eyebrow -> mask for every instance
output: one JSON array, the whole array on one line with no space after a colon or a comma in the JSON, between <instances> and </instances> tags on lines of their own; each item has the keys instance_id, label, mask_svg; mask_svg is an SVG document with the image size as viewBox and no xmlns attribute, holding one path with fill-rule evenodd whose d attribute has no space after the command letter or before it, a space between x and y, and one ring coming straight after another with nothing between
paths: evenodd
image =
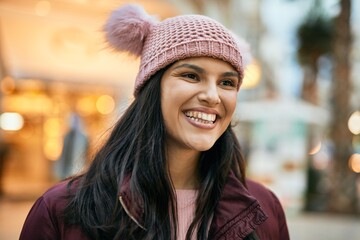
<instances>
[{"instance_id":1,"label":"eyebrow","mask_svg":"<svg viewBox=\"0 0 360 240\"><path fill-rule=\"evenodd\" d=\"M206 71L202 68L198 66L191 64L183 63L185 64L182 64L174 68L174 69L183 68L181 67L190 68L200 73L205 73Z\"/></svg>"},{"instance_id":2,"label":"eyebrow","mask_svg":"<svg viewBox=\"0 0 360 240\"><path fill-rule=\"evenodd\" d=\"M183 68L181 67L190 68L200 73L206 73L206 70L196 65L185 63L183 64L182 64L174 68L174 69ZM226 72L220 75L223 77L237 77L239 80L240 81L239 75L238 73L233 71L228 71L230 72Z\"/></svg>"},{"instance_id":3,"label":"eyebrow","mask_svg":"<svg viewBox=\"0 0 360 240\"><path fill-rule=\"evenodd\" d=\"M239 74L236 72L234 72L230 71L232 72L226 72L221 75L223 77L237 77L239 80Z\"/></svg>"}]
</instances>

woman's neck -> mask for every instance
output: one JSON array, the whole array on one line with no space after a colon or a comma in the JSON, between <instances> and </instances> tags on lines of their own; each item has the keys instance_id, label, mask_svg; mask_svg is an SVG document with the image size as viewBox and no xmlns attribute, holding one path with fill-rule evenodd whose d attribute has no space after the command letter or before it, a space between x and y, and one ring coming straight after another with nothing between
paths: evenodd
<instances>
[{"instance_id":1,"label":"woman's neck","mask_svg":"<svg viewBox=\"0 0 360 240\"><path fill-rule=\"evenodd\" d=\"M167 147L167 161L171 178L175 189L197 189L198 183L198 175L197 171L198 161L201 153L197 151L181 149L177 148L171 148Z\"/></svg>"}]
</instances>

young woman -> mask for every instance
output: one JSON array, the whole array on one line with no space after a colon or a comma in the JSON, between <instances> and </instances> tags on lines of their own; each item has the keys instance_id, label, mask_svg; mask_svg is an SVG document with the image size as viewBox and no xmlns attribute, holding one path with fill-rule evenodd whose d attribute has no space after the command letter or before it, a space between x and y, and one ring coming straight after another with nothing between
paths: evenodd
<instances>
[{"instance_id":1,"label":"young woman","mask_svg":"<svg viewBox=\"0 0 360 240\"><path fill-rule=\"evenodd\" d=\"M141 57L141 65L136 79L134 93L135 99L113 129L109 138L94 158L88 170L79 176L75 176L53 187L36 201L26 220L19 239L158 239L162 240L177 239L239 239L288 240L289 236L283 210L276 196L264 187L245 178L245 168L238 141L231 128L231 121L236 105L238 91L242 81L244 72L243 58L246 51L241 46L241 41L222 25L208 17L197 15L184 15L156 22L139 7L134 5L127 5L113 12L105 26L108 43L117 50L130 52Z\"/></svg>"}]
</instances>

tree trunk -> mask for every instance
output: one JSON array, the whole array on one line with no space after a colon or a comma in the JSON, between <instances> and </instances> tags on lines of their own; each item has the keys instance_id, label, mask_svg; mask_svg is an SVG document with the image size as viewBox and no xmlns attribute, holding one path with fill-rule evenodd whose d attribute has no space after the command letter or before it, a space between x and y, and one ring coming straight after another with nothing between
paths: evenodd
<instances>
[{"instance_id":1,"label":"tree trunk","mask_svg":"<svg viewBox=\"0 0 360 240\"><path fill-rule=\"evenodd\" d=\"M346 213L356 213L356 203L357 199L356 192L356 174L349 169L348 164L349 159L352 153L352 135L347 127L347 123L350 111L350 103L349 98L351 93L350 88L350 69L351 33L350 24L351 0L340 0L341 11L336 20L334 44L334 59L332 113L331 137L333 142L333 163L331 177L331 189L328 208L331 212Z\"/></svg>"},{"instance_id":2,"label":"tree trunk","mask_svg":"<svg viewBox=\"0 0 360 240\"><path fill-rule=\"evenodd\" d=\"M317 79L318 69L316 64L316 62L314 66L305 66L304 69L304 76L302 88L302 98L306 101L315 105L319 104L318 98Z\"/></svg>"}]
</instances>

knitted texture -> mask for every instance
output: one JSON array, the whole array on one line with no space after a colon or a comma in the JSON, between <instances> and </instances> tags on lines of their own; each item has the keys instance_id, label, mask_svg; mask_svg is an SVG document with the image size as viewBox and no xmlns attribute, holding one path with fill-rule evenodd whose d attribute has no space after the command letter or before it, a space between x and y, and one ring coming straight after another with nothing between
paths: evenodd
<instances>
[{"instance_id":1,"label":"knitted texture","mask_svg":"<svg viewBox=\"0 0 360 240\"><path fill-rule=\"evenodd\" d=\"M178 234L177 239L180 240L185 240L186 238L186 234L194 218L195 214L196 199L198 192L197 190L185 189L176 189L177 210L178 216ZM192 239L196 239L196 234L192 235Z\"/></svg>"},{"instance_id":2,"label":"knitted texture","mask_svg":"<svg viewBox=\"0 0 360 240\"><path fill-rule=\"evenodd\" d=\"M235 41L228 31L219 23L207 17L199 15L184 15L165 20L154 27L145 42L142 54L140 69L135 82L135 96L149 78L159 70L172 63L179 60L191 57L197 57L206 56L220 59L230 63L240 74L240 80L243 76L243 70L240 52Z\"/></svg>"},{"instance_id":3,"label":"knitted texture","mask_svg":"<svg viewBox=\"0 0 360 240\"><path fill-rule=\"evenodd\" d=\"M208 17L200 15L182 15L166 19L161 22L155 22L147 23L146 32L146 36L141 35L138 48L142 50L140 55L141 59L140 68L136 78L135 84L134 95L136 96L151 76L161 69L168 65L180 60L192 57L213 57L230 63L239 74L241 80L244 74L244 68L242 58L244 54L250 55L248 45L218 22ZM134 53L135 39L131 32L135 32L139 35L139 30L129 31L112 30L112 28L124 29L128 29L129 26L125 26L124 21L118 21L110 19L106 26L111 26L106 28L108 41L113 47L117 48L121 51L124 51L124 46L129 45L129 52ZM128 15L134 23L134 14L136 7L132 5L131 9L128 5L123 7L114 14L121 14L121 17L115 15L111 19L127 19L126 11ZM140 22L144 22L143 10L138 9ZM135 24L132 23L131 27L136 28ZM118 33L113 37L112 33Z\"/></svg>"}]
</instances>

